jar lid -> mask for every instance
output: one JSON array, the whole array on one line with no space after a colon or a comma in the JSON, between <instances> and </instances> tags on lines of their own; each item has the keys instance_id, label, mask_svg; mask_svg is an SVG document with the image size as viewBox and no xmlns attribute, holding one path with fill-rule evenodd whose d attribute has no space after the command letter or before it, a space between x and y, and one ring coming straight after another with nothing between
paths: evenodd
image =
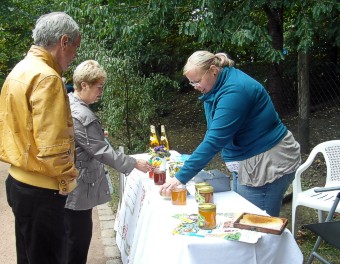
<instances>
[{"instance_id":1,"label":"jar lid","mask_svg":"<svg viewBox=\"0 0 340 264\"><path fill-rule=\"evenodd\" d=\"M201 210L211 210L216 209L216 204L210 203L202 203L198 205L198 208Z\"/></svg>"},{"instance_id":2,"label":"jar lid","mask_svg":"<svg viewBox=\"0 0 340 264\"><path fill-rule=\"evenodd\" d=\"M181 190L186 189L186 185L184 184L178 184L180 185L176 185L173 190Z\"/></svg>"},{"instance_id":3,"label":"jar lid","mask_svg":"<svg viewBox=\"0 0 340 264\"><path fill-rule=\"evenodd\" d=\"M199 182L201 183L196 183L195 186L197 188L201 188L203 186L209 186L211 185L207 182Z\"/></svg>"},{"instance_id":4,"label":"jar lid","mask_svg":"<svg viewBox=\"0 0 340 264\"><path fill-rule=\"evenodd\" d=\"M199 189L199 193L210 193L214 191L214 190L213 186L203 186L205 187L200 187Z\"/></svg>"}]
</instances>

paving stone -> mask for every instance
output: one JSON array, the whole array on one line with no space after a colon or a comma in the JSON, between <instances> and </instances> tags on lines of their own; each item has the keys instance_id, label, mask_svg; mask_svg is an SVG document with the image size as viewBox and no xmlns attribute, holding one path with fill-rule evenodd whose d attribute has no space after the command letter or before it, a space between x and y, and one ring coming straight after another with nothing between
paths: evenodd
<instances>
[{"instance_id":1,"label":"paving stone","mask_svg":"<svg viewBox=\"0 0 340 264\"><path fill-rule=\"evenodd\" d=\"M112 215L99 215L100 222L101 221L108 221L109 220L114 221L115 219L116 218Z\"/></svg>"},{"instance_id":2,"label":"paving stone","mask_svg":"<svg viewBox=\"0 0 340 264\"><path fill-rule=\"evenodd\" d=\"M106 203L104 204L99 205L98 204L97 209L101 210L100 209L106 208L104 209L109 208L108 203ZM110 208L111 208L111 207L110 206Z\"/></svg>"},{"instance_id":3,"label":"paving stone","mask_svg":"<svg viewBox=\"0 0 340 264\"><path fill-rule=\"evenodd\" d=\"M111 258L120 258L120 252L117 246L108 246L104 248L104 253L106 257Z\"/></svg>"},{"instance_id":4,"label":"paving stone","mask_svg":"<svg viewBox=\"0 0 340 264\"><path fill-rule=\"evenodd\" d=\"M107 260L106 264L122 264L120 253L116 243L115 236L114 225L115 219L115 215L112 210L112 208L108 206L108 203L105 204L97 206L97 209L100 222L102 242L104 249L104 255L111 260Z\"/></svg>"},{"instance_id":5,"label":"paving stone","mask_svg":"<svg viewBox=\"0 0 340 264\"><path fill-rule=\"evenodd\" d=\"M122 263L121 259L111 259L113 260L109 260L105 263L108 264L121 264Z\"/></svg>"},{"instance_id":6,"label":"paving stone","mask_svg":"<svg viewBox=\"0 0 340 264\"><path fill-rule=\"evenodd\" d=\"M100 225L102 230L107 229L113 229L114 227L114 221L100 221Z\"/></svg>"},{"instance_id":7,"label":"paving stone","mask_svg":"<svg viewBox=\"0 0 340 264\"><path fill-rule=\"evenodd\" d=\"M115 238L109 238L105 237L107 238L102 238L102 241L103 245L108 246L112 246L116 245Z\"/></svg>"},{"instance_id":8,"label":"paving stone","mask_svg":"<svg viewBox=\"0 0 340 264\"><path fill-rule=\"evenodd\" d=\"M98 210L98 214L99 216L104 215L113 215L113 213L111 209L109 208L105 209Z\"/></svg>"},{"instance_id":9,"label":"paving stone","mask_svg":"<svg viewBox=\"0 0 340 264\"><path fill-rule=\"evenodd\" d=\"M115 232L113 228L109 229L103 229L101 232L101 234L102 238L106 238L115 237Z\"/></svg>"}]
</instances>

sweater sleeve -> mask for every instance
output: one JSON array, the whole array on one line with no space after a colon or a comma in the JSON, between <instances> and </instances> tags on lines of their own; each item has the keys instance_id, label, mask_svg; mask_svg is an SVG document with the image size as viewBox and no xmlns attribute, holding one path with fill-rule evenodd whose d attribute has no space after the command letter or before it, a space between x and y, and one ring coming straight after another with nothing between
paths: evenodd
<instances>
[{"instance_id":1,"label":"sweater sleeve","mask_svg":"<svg viewBox=\"0 0 340 264\"><path fill-rule=\"evenodd\" d=\"M185 163L184 165L176 175L176 178L183 183L187 183L192 178L209 163L212 158L224 147L228 144L233 144L232 140L235 133L236 133L243 122L248 111L248 108L244 106L246 98L240 93L235 93L231 92L220 97L212 111L207 111L214 113L209 125L208 124L208 129L203 140Z\"/></svg>"},{"instance_id":2,"label":"sweater sleeve","mask_svg":"<svg viewBox=\"0 0 340 264\"><path fill-rule=\"evenodd\" d=\"M76 140L76 145L84 150L87 154L95 159L100 162L113 168L122 173L129 173L135 168L136 159L130 156L124 154L118 151L115 151L109 143L105 139L102 128L99 122L95 120L87 125L88 126L83 126L81 122L74 117L75 136Z\"/></svg>"}]
</instances>

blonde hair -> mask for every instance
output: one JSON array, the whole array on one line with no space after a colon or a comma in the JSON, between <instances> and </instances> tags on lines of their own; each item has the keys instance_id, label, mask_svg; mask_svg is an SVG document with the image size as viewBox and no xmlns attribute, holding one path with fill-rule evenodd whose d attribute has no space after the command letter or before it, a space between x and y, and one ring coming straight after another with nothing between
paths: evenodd
<instances>
[{"instance_id":1,"label":"blonde hair","mask_svg":"<svg viewBox=\"0 0 340 264\"><path fill-rule=\"evenodd\" d=\"M189 57L183 70L183 75L187 75L186 74L193 69L199 69L203 71L209 69L211 65L215 65L216 67L221 68L226 66L230 67L234 65L234 61L230 59L228 55L225 53L219 53L215 54L215 55L207 51L196 51Z\"/></svg>"},{"instance_id":2,"label":"blonde hair","mask_svg":"<svg viewBox=\"0 0 340 264\"><path fill-rule=\"evenodd\" d=\"M82 90L81 83L84 82L91 84L95 83L99 80L104 79L104 81L106 81L107 75L106 71L103 68L97 61L93 60L87 60L78 65L75 70L73 76L74 89L78 91Z\"/></svg>"}]
</instances>

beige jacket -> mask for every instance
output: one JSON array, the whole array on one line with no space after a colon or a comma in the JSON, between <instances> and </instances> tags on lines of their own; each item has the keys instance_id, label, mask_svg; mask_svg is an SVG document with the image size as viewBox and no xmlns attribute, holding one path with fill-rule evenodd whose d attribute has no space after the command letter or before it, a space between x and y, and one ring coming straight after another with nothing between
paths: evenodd
<instances>
[{"instance_id":1,"label":"beige jacket","mask_svg":"<svg viewBox=\"0 0 340 264\"><path fill-rule=\"evenodd\" d=\"M0 102L0 160L12 164L9 173L16 179L24 183L43 188L61 190L69 193L77 185L75 179L78 173L74 164L74 157L75 151L73 125L68 98L61 76L61 69L46 50L37 46L32 46L25 58L16 65L5 81L1 91Z\"/></svg>"}]
</instances>

